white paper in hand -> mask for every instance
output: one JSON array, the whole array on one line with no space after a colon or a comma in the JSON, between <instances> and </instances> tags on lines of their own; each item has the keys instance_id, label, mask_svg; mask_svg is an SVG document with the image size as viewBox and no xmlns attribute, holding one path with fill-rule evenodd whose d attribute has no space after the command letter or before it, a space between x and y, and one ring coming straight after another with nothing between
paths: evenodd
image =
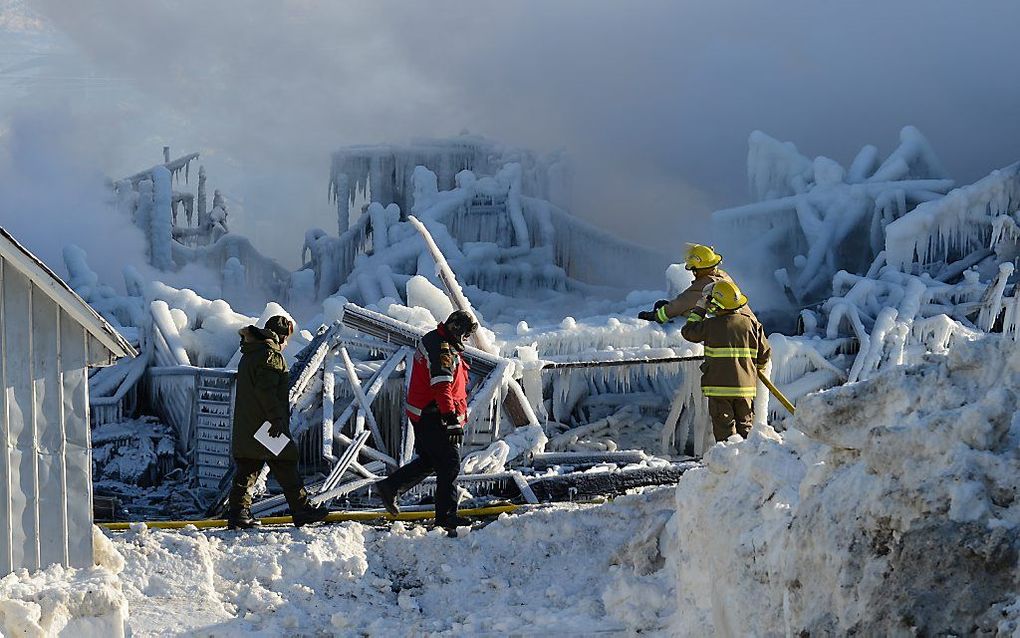
<instances>
[{"instance_id":1,"label":"white paper in hand","mask_svg":"<svg viewBox=\"0 0 1020 638\"><path fill-rule=\"evenodd\" d=\"M278 456L290 441L288 437L284 435L274 436L269 435L269 430L271 425L268 421L263 423L262 427L255 432L255 439L270 451L274 456Z\"/></svg>"}]
</instances>

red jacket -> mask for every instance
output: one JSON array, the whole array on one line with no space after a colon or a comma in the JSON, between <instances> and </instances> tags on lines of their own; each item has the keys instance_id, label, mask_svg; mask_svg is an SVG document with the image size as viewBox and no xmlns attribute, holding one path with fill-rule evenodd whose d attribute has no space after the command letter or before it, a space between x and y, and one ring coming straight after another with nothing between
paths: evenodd
<instances>
[{"instance_id":1,"label":"red jacket","mask_svg":"<svg viewBox=\"0 0 1020 638\"><path fill-rule=\"evenodd\" d=\"M406 405L406 410L411 421L416 423L424 413L434 412L438 414L453 413L457 415L462 424L467 418L467 387L469 366L462 356L463 346L451 338L444 325L440 323L437 328L423 336L414 357Z\"/></svg>"}]
</instances>

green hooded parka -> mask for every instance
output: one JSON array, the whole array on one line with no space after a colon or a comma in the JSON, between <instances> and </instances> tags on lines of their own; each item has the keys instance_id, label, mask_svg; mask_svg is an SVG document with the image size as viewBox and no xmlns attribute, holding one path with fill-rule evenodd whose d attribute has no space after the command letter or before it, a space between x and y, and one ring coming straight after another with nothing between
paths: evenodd
<instances>
[{"instance_id":1,"label":"green hooded parka","mask_svg":"<svg viewBox=\"0 0 1020 638\"><path fill-rule=\"evenodd\" d=\"M282 353L279 339L275 332L251 326L240 329L242 356L238 365L232 432L232 453L235 458L298 461L298 452L289 429L289 371ZM254 438L255 432L267 421L277 424L292 441L275 458L271 452Z\"/></svg>"}]
</instances>

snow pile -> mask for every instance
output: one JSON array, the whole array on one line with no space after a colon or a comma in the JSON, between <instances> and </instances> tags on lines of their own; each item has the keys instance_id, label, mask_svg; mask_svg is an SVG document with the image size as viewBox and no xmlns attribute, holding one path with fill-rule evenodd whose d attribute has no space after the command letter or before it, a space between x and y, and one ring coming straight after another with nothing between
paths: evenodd
<instances>
[{"instance_id":1,"label":"snow pile","mask_svg":"<svg viewBox=\"0 0 1020 638\"><path fill-rule=\"evenodd\" d=\"M123 560L107 538L95 530L95 550L97 567L79 570L54 565L46 569L30 574L23 569L0 578L0 635L40 638L46 636L66 635L81 638L114 638L131 634L128 625L128 603L116 574L124 567Z\"/></svg>"},{"instance_id":2,"label":"snow pile","mask_svg":"<svg viewBox=\"0 0 1020 638\"><path fill-rule=\"evenodd\" d=\"M558 634L587 635L604 631L661 631L671 603L671 592L661 570L660 537L671 514L671 489L658 489L600 506L565 505L502 518L455 540L420 526L395 523L388 529L349 523L313 528L243 533L186 531L168 532L140 528L111 538L126 562L121 578L131 606L131 628L136 636L213 632L217 635L454 635Z\"/></svg>"},{"instance_id":3,"label":"snow pile","mask_svg":"<svg viewBox=\"0 0 1020 638\"><path fill-rule=\"evenodd\" d=\"M919 366L892 368L866 381L804 398L791 429L781 437L770 428L756 429L747 442L718 444L705 455L705 467L686 474L678 487L670 546L666 551L678 587L673 632L684 635L722 632L728 635L777 635L1010 634L1020 627L1018 552L1020 445L1020 354L1007 339L990 337L955 345L947 355L930 356Z\"/></svg>"}]
</instances>

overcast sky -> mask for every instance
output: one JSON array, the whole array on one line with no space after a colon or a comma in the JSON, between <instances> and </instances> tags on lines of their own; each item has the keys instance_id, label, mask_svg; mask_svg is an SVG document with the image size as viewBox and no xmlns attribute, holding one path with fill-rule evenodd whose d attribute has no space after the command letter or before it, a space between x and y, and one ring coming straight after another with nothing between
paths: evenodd
<instances>
[{"instance_id":1,"label":"overcast sky","mask_svg":"<svg viewBox=\"0 0 1020 638\"><path fill-rule=\"evenodd\" d=\"M864 143L891 151L900 127L913 123L927 136L952 174L963 184L1020 158L1020 83L1017 71L1016 25L1020 23L1020 3L1009 1L954 2L926 0L796 1L571 0L386 2L276 1L0 0L0 129L8 157L6 175L0 152L0 181L34 170L10 152L13 129L40 126L39 112L58 120L62 135L41 140L33 158L58 149L89 176L94 169L117 178L157 162L163 143L177 152L201 151L212 185L225 190L233 205L235 226L293 267L305 227L335 228L334 208L327 201L329 152L347 144L408 141L413 136L442 136L468 130L514 145L570 151L576 166L575 213L634 241L669 250L708 236L707 214L715 208L747 202L746 139L754 128L793 142L807 155L824 154L846 164ZM75 172L63 164L42 169L60 175ZM33 147L34 134L24 133L20 148ZM0 223L9 223L10 207L0 211ZM26 69L24 52L36 55ZM67 186L81 186L80 173Z\"/></svg>"}]
</instances>

